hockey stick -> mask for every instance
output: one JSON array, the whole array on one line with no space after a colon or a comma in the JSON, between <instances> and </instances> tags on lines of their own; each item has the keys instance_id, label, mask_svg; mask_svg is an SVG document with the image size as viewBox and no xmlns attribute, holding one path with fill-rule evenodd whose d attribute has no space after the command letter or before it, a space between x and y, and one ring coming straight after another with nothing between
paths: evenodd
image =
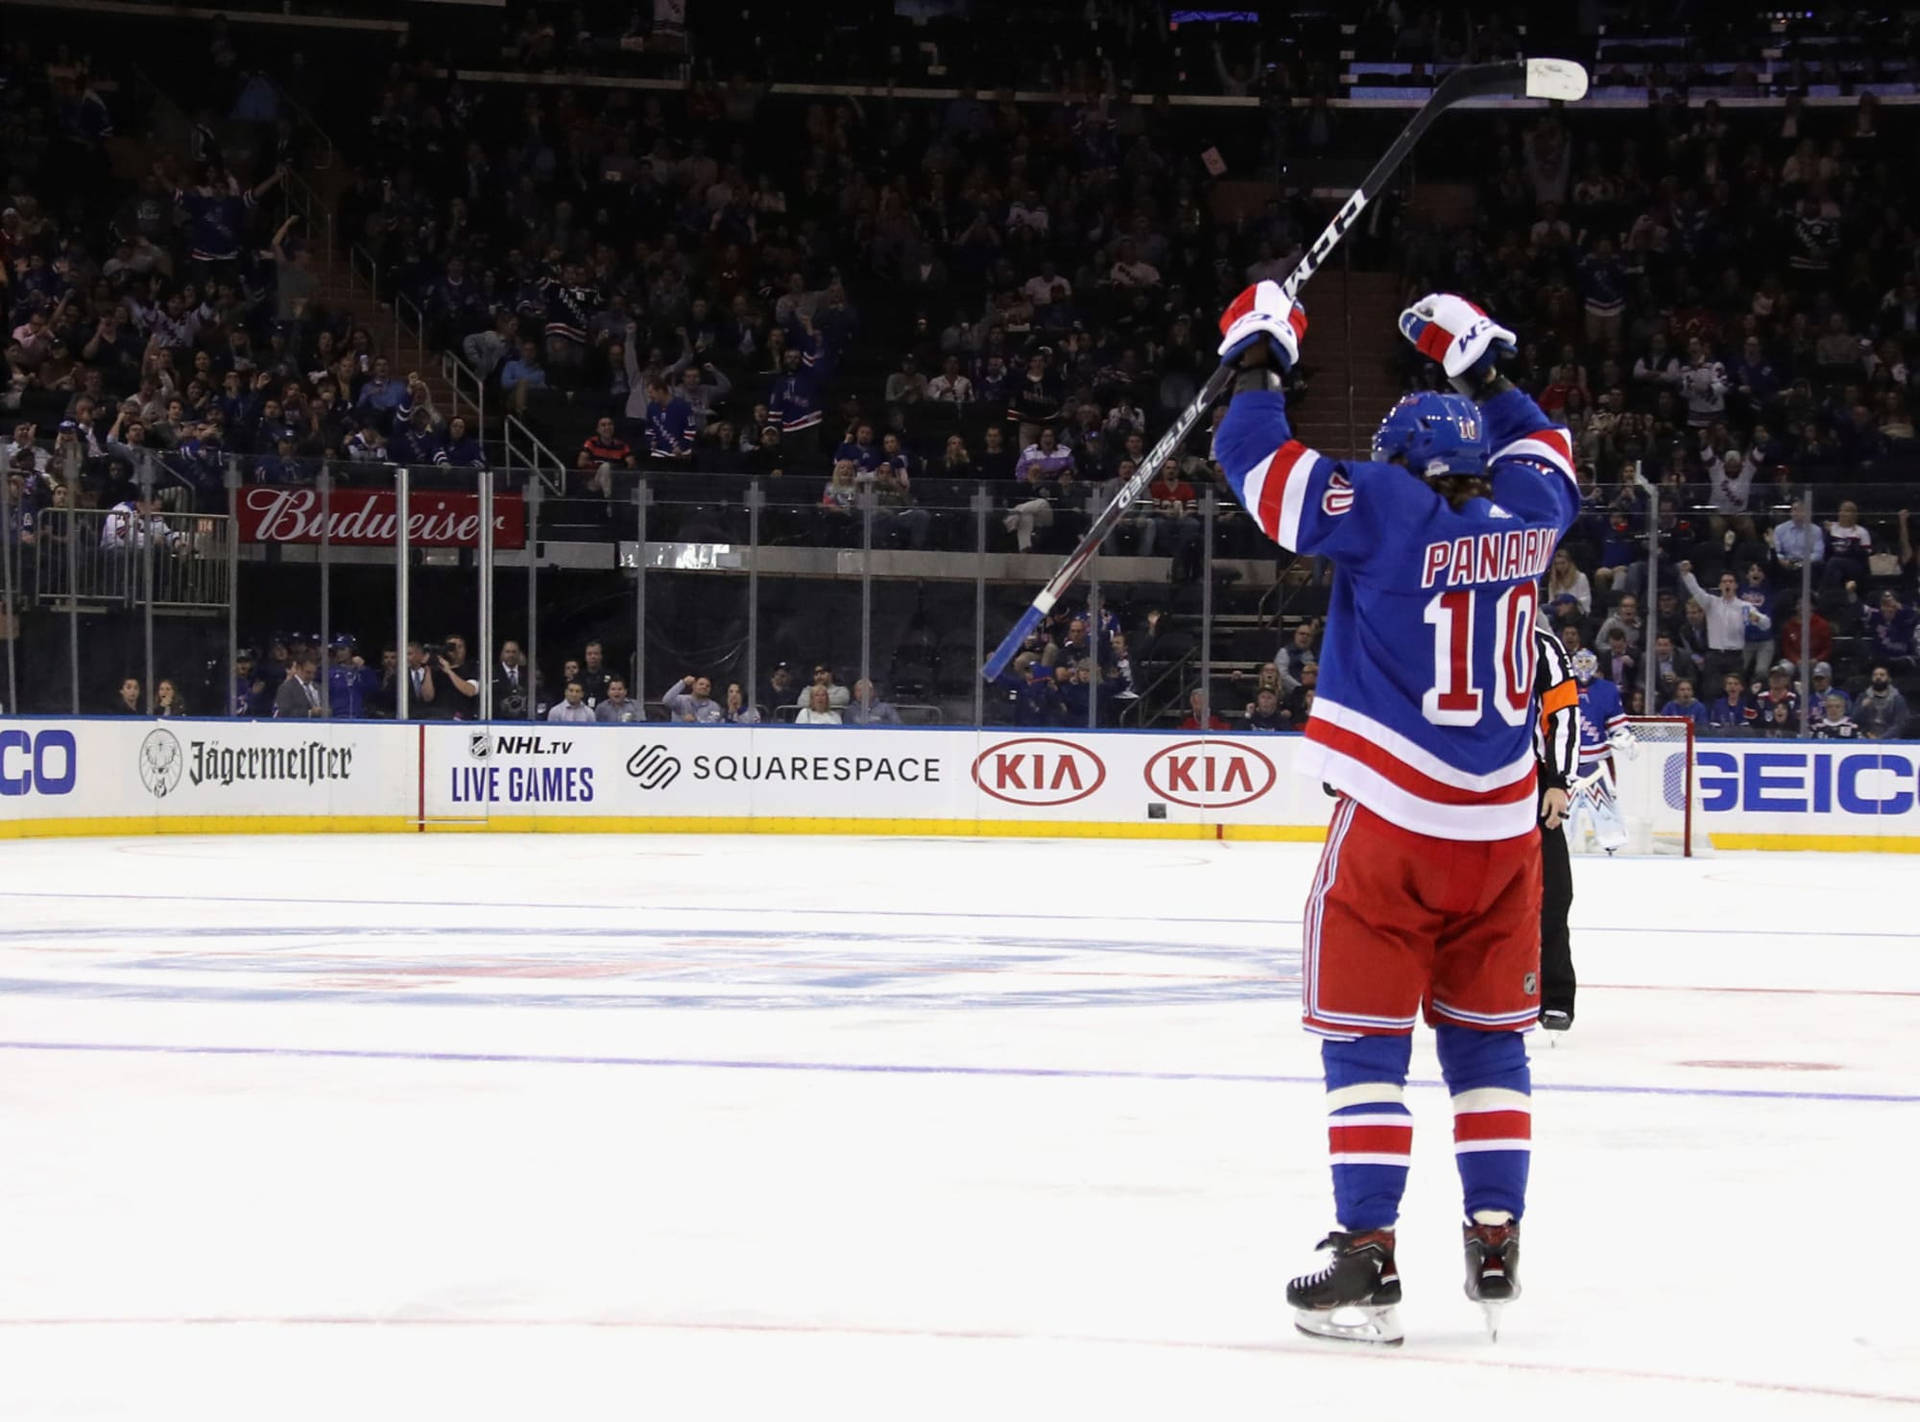
<instances>
[{"instance_id":1,"label":"hockey stick","mask_svg":"<svg viewBox=\"0 0 1920 1422\"><path fill-rule=\"evenodd\" d=\"M1531 59L1457 68L1444 78L1281 285L1290 300L1321 265L1366 205L1379 193L1433 121L1448 108L1473 98L1502 97L1576 101L1585 96L1589 77L1579 63L1557 59ZM1132 476L1096 518L1079 543L984 664L982 675L991 682L1002 677L1028 636L1075 581L1129 507L1142 495L1161 467L1232 383L1235 368L1222 364L1148 452Z\"/></svg>"}]
</instances>

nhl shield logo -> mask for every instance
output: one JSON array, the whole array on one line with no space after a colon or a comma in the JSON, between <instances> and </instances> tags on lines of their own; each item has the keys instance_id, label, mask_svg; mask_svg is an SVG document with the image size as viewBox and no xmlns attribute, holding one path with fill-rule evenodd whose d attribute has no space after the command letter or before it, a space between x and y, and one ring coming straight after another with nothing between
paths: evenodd
<instances>
[{"instance_id":1,"label":"nhl shield logo","mask_svg":"<svg viewBox=\"0 0 1920 1422\"><path fill-rule=\"evenodd\" d=\"M184 759L179 741L169 729L157 728L145 736L138 753L138 770L143 784L156 799L163 799L176 789L183 775Z\"/></svg>"},{"instance_id":2,"label":"nhl shield logo","mask_svg":"<svg viewBox=\"0 0 1920 1422\"><path fill-rule=\"evenodd\" d=\"M469 733L468 752L471 758L484 761L490 757L492 744L490 733L486 730L474 730Z\"/></svg>"},{"instance_id":3,"label":"nhl shield logo","mask_svg":"<svg viewBox=\"0 0 1920 1422\"><path fill-rule=\"evenodd\" d=\"M1537 992L1537 974L1529 973L1524 976L1523 983L1523 990L1526 995L1531 996Z\"/></svg>"}]
</instances>

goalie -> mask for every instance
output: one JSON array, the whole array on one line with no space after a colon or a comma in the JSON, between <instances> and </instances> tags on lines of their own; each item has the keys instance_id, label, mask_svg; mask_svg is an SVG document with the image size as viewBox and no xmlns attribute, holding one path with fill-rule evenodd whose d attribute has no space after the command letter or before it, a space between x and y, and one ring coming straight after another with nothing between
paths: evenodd
<instances>
[{"instance_id":1,"label":"goalie","mask_svg":"<svg viewBox=\"0 0 1920 1422\"><path fill-rule=\"evenodd\" d=\"M1579 776L1569 787L1568 825L1571 850L1585 851L1590 835L1592 844L1610 855L1627 844L1626 826L1615 795L1614 753L1630 756L1636 751L1617 687L1599 674L1596 654L1583 648L1568 658L1578 685Z\"/></svg>"}]
</instances>

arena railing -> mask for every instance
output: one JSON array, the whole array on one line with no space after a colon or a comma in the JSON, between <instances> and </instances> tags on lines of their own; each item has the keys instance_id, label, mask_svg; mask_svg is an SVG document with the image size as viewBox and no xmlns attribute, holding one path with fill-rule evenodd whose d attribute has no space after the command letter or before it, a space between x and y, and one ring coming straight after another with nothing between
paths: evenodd
<instances>
[{"instance_id":1,"label":"arena railing","mask_svg":"<svg viewBox=\"0 0 1920 1422\"><path fill-rule=\"evenodd\" d=\"M888 504L864 487L836 507L825 480L622 472L593 489L597 471L566 471L559 494L523 473L349 463L313 467L306 483L270 482L254 461L233 457L217 494L156 461L146 559L109 552L116 511L99 508L105 474L93 466L55 472L63 507L41 506L45 482L0 480L0 525L17 531L0 546L0 598L10 612L4 704L29 711L100 711L128 675L148 689L168 680L193 711L231 712L240 648L269 659L276 641L330 647L344 637L376 673L385 650L461 636L478 662L481 643L519 642L556 700L565 666L595 640L641 701L657 701L686 674L739 682L747 702L792 707L819 666L842 688L870 679L883 699L945 724L1177 726L1198 690L1230 725L1243 724L1262 670L1302 623L1324 614L1327 585L1310 560L1284 560L1229 508L1204 502L1191 524L1137 508L1115 535L1037 652L1040 664L1074 658L1073 616L1127 631L1130 685L1096 696L981 683L979 663L1092 514L1076 496L1032 510L1033 489L924 478L909 505ZM1645 647L1686 614L1673 569L1689 555L1706 583L1728 556L1759 550L1802 492L1824 526L1850 497L1877 552L1856 579L1810 570L1795 644L1825 649L1840 684L1857 685L1875 654L1863 615L1882 589L1908 586L1899 529L1900 485L1772 485L1753 499L1749 536L1718 510L1684 501L1611 507L1601 498L1569 538L1594 582L1589 635L1626 591L1641 599ZM1787 573L1769 563L1769 600L1796 592ZM1765 662L1787 655L1785 612ZM1794 685L1804 688L1813 658L1798 658ZM1101 655L1111 671L1115 644L1101 635ZM368 709L356 692L340 712ZM403 482L410 518L396 519Z\"/></svg>"}]
</instances>

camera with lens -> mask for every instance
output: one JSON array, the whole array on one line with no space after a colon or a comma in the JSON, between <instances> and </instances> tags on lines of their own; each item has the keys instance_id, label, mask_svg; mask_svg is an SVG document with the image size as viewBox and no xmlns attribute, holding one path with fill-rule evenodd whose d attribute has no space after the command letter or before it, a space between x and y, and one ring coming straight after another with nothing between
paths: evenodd
<instances>
[{"instance_id":1,"label":"camera with lens","mask_svg":"<svg viewBox=\"0 0 1920 1422\"><path fill-rule=\"evenodd\" d=\"M516 688L501 697L496 708L496 714L502 719L524 719L527 714L527 696L524 690Z\"/></svg>"},{"instance_id":2,"label":"camera with lens","mask_svg":"<svg viewBox=\"0 0 1920 1422\"><path fill-rule=\"evenodd\" d=\"M448 644L426 642L421 644L424 656L429 660L444 658L450 660L452 659L452 652Z\"/></svg>"}]
</instances>

